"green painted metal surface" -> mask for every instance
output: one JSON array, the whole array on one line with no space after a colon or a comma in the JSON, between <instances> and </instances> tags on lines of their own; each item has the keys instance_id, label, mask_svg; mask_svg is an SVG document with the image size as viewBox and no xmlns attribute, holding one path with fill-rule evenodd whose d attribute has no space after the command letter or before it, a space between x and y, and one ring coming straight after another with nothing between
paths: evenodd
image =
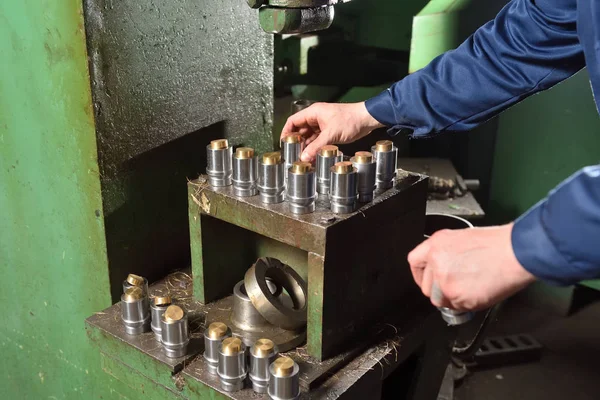
<instances>
[{"instance_id":1,"label":"green painted metal surface","mask_svg":"<svg viewBox=\"0 0 600 400\"><path fill-rule=\"evenodd\" d=\"M494 160L489 213L493 221L500 223L515 219L544 197L556 185L583 166L597 164L600 160L600 122L591 92L587 71L583 71L575 76L550 90L532 97L515 106L500 116ZM600 288L600 283L596 281L584 283L593 288Z\"/></svg>"},{"instance_id":2,"label":"green painted metal surface","mask_svg":"<svg viewBox=\"0 0 600 400\"><path fill-rule=\"evenodd\" d=\"M107 264L93 117L80 1L5 1L0 3L0 231L0 302L11 307L0 326L0 387L4 399L126 399L127 388L101 371L98 351L90 346L85 334L84 321L89 314L110 305Z\"/></svg>"},{"instance_id":3,"label":"green painted metal surface","mask_svg":"<svg viewBox=\"0 0 600 400\"><path fill-rule=\"evenodd\" d=\"M490 215L498 222L514 219L527 210L546 195L556 185L583 166L597 164L600 160L600 122L593 100L587 72L583 71L570 79L548 91L529 98L501 115L499 121L499 132L496 145L491 193Z\"/></svg>"}]
</instances>

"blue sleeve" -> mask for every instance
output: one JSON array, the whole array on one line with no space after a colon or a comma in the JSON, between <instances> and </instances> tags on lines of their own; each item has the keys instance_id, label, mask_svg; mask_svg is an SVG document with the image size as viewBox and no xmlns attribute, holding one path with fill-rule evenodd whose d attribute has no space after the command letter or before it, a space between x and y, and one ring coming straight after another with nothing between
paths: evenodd
<instances>
[{"instance_id":1,"label":"blue sleeve","mask_svg":"<svg viewBox=\"0 0 600 400\"><path fill-rule=\"evenodd\" d=\"M412 130L415 137L443 131L462 131L472 129L514 104L532 94L550 87L579 71L586 64L576 31L577 9L575 0L513 0L498 14L494 21L487 23L455 50L446 53L433 60L428 66L396 83L387 90L366 102L367 111L379 122L391 128L390 134L406 128Z\"/></svg>"},{"instance_id":2,"label":"blue sleeve","mask_svg":"<svg viewBox=\"0 0 600 400\"><path fill-rule=\"evenodd\" d=\"M518 260L533 275L548 282L560 285L574 284L582 280L600 278L600 165L584 168L573 175L551 192L547 198L539 203L515 222L512 233L513 249Z\"/></svg>"}]
</instances>

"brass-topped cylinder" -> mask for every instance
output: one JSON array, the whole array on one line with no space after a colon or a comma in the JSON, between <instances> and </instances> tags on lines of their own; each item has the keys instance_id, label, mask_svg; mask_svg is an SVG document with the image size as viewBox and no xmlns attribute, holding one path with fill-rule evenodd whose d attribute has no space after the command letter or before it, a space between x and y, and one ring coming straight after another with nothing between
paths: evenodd
<instances>
[{"instance_id":1,"label":"brass-topped cylinder","mask_svg":"<svg viewBox=\"0 0 600 400\"><path fill-rule=\"evenodd\" d=\"M232 332L227 325L221 322L212 322L204 332L204 340L205 348L203 356L207 363L209 373L216 375L219 362L219 350L224 339L232 336Z\"/></svg>"},{"instance_id":2,"label":"brass-topped cylinder","mask_svg":"<svg viewBox=\"0 0 600 400\"><path fill-rule=\"evenodd\" d=\"M396 174L398 150L391 140L383 140L377 142L371 149L377 164L376 171L376 185L378 190L387 190L393 186Z\"/></svg>"},{"instance_id":3,"label":"brass-topped cylinder","mask_svg":"<svg viewBox=\"0 0 600 400\"><path fill-rule=\"evenodd\" d=\"M355 153L355 156L351 158L351 161L358 174L358 202L369 202L373 200L376 187L376 176L377 166L372 152L360 151Z\"/></svg>"},{"instance_id":4,"label":"brass-topped cylinder","mask_svg":"<svg viewBox=\"0 0 600 400\"><path fill-rule=\"evenodd\" d=\"M132 286L125 290L121 298L120 306L121 310L121 317L127 334L132 335L138 335L150 330L150 321L151 319L149 309L147 305L148 303L147 295L141 286Z\"/></svg>"},{"instance_id":5,"label":"brass-topped cylinder","mask_svg":"<svg viewBox=\"0 0 600 400\"><path fill-rule=\"evenodd\" d=\"M330 201L330 207L333 213L344 214L353 212L356 208L357 199L358 193L357 189L358 179L357 169L353 167L352 162L339 162L330 168L330 180L331 184L329 197Z\"/></svg>"},{"instance_id":6,"label":"brass-topped cylinder","mask_svg":"<svg viewBox=\"0 0 600 400\"><path fill-rule=\"evenodd\" d=\"M258 160L255 154L254 149L246 147L241 147L236 149L233 159L233 173L232 177L234 192L236 196L243 197L250 197L258 194L258 190L257 186L258 180Z\"/></svg>"},{"instance_id":7,"label":"brass-topped cylinder","mask_svg":"<svg viewBox=\"0 0 600 400\"><path fill-rule=\"evenodd\" d=\"M329 194L330 184L330 171L332 166L339 162L343 161L343 155L337 146L331 145L326 145L321 148L317 154L316 164L317 186L317 192L320 194Z\"/></svg>"},{"instance_id":8,"label":"brass-topped cylinder","mask_svg":"<svg viewBox=\"0 0 600 400\"><path fill-rule=\"evenodd\" d=\"M227 337L222 343L219 351L218 374L222 390L229 392L234 392L243 389L244 381L247 375L246 354L246 348L240 338L234 337Z\"/></svg>"},{"instance_id":9,"label":"brass-topped cylinder","mask_svg":"<svg viewBox=\"0 0 600 400\"><path fill-rule=\"evenodd\" d=\"M253 390L257 393L263 394L267 392L269 381L269 366L275 359L278 353L278 349L272 340L263 338L256 341L254 345L250 349L250 359L249 376L253 386Z\"/></svg>"},{"instance_id":10,"label":"brass-topped cylinder","mask_svg":"<svg viewBox=\"0 0 600 400\"><path fill-rule=\"evenodd\" d=\"M161 333L161 318L164 313L171 304L172 300L170 296L162 296L158 297L155 297L151 303L150 307L151 315L151 328L155 335L156 340L160 341L162 340Z\"/></svg>"},{"instance_id":11,"label":"brass-topped cylinder","mask_svg":"<svg viewBox=\"0 0 600 400\"><path fill-rule=\"evenodd\" d=\"M232 158L233 150L226 139L220 139L214 140L207 146L207 167L206 171L209 178L209 184L214 187L219 187L230 186L232 183L232 173L233 175Z\"/></svg>"},{"instance_id":12,"label":"brass-topped cylinder","mask_svg":"<svg viewBox=\"0 0 600 400\"><path fill-rule=\"evenodd\" d=\"M276 204L284 201L285 193L285 165L280 152L271 152L263 155L260 159L258 165L258 189L260 196L262 202L268 204Z\"/></svg>"},{"instance_id":13,"label":"brass-topped cylinder","mask_svg":"<svg viewBox=\"0 0 600 400\"><path fill-rule=\"evenodd\" d=\"M183 308L177 305L169 305L161 317L161 341L167 357L174 358L184 357L187 353L187 348L190 340L189 333L188 319L187 314Z\"/></svg>"},{"instance_id":14,"label":"brass-topped cylinder","mask_svg":"<svg viewBox=\"0 0 600 400\"><path fill-rule=\"evenodd\" d=\"M279 357L269 366L269 373L270 377L269 382L268 393L271 399L276 400L294 400L298 399L300 395L299 374L299 365L289 357Z\"/></svg>"},{"instance_id":15,"label":"brass-topped cylinder","mask_svg":"<svg viewBox=\"0 0 600 400\"><path fill-rule=\"evenodd\" d=\"M295 214L305 214L314 212L315 208L316 192L315 172L311 164L301 161L297 161L288 169L288 173L286 199L289 204L291 212Z\"/></svg>"},{"instance_id":16,"label":"brass-topped cylinder","mask_svg":"<svg viewBox=\"0 0 600 400\"><path fill-rule=\"evenodd\" d=\"M285 170L289 169L293 164L295 162L300 160L300 156L302 151L302 136L298 134L287 136L282 140L283 157L285 161Z\"/></svg>"}]
</instances>

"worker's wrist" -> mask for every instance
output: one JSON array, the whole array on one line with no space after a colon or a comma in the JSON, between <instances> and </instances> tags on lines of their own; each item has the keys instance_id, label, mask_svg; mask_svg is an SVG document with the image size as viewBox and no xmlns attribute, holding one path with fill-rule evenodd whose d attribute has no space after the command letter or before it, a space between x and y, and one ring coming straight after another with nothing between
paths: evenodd
<instances>
[{"instance_id":1,"label":"worker's wrist","mask_svg":"<svg viewBox=\"0 0 600 400\"><path fill-rule=\"evenodd\" d=\"M386 127L382 124L371 115L366 106L365 101L360 103L356 103L357 110L360 116L361 124L363 128L369 131L376 129Z\"/></svg>"}]
</instances>

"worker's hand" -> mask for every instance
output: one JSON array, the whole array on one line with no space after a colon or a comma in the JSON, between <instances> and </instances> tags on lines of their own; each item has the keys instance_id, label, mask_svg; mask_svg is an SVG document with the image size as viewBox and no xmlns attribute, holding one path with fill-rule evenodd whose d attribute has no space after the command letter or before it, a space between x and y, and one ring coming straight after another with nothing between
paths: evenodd
<instances>
[{"instance_id":1,"label":"worker's hand","mask_svg":"<svg viewBox=\"0 0 600 400\"><path fill-rule=\"evenodd\" d=\"M410 253L408 259L414 278L424 294L429 297L435 306L446 307L462 311L474 311L490 307L522 289L534 281L535 277L523 268L515 257L512 247L511 234L513 224L487 228L475 228L459 230L444 230L437 232Z\"/></svg>"},{"instance_id":2,"label":"worker's hand","mask_svg":"<svg viewBox=\"0 0 600 400\"><path fill-rule=\"evenodd\" d=\"M309 107L289 117L282 131L281 139L292 134L300 134L305 137L305 148L301 156L301 160L310 162L314 160L319 149L327 144L341 144L353 142L367 135L373 130L383 126L369 114L364 103L345 104L315 103Z\"/></svg>"}]
</instances>

